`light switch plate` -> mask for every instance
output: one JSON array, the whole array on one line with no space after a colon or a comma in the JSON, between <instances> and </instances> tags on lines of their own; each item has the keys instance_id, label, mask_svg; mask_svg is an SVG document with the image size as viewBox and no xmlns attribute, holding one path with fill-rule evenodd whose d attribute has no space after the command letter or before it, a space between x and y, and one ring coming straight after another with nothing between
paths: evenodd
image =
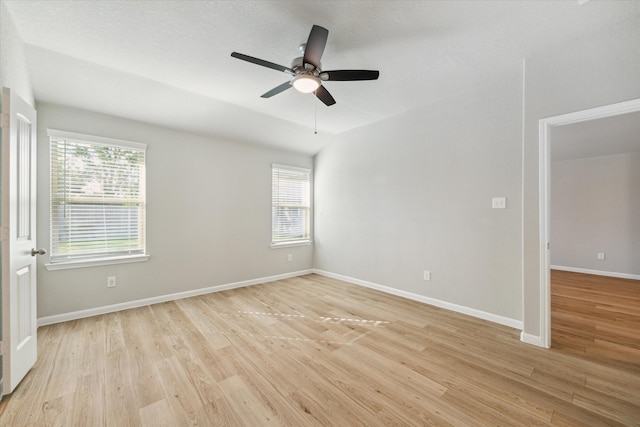
<instances>
[{"instance_id":1,"label":"light switch plate","mask_svg":"<svg viewBox=\"0 0 640 427\"><path fill-rule=\"evenodd\" d=\"M505 209L506 207L506 198L504 197L493 197L492 200L492 208L495 209Z\"/></svg>"}]
</instances>

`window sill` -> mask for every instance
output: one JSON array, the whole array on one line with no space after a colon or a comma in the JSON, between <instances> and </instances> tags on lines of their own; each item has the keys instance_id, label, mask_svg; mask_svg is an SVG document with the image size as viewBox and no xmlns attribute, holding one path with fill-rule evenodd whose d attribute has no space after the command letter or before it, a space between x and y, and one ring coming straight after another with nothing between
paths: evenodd
<instances>
[{"instance_id":1,"label":"window sill","mask_svg":"<svg viewBox=\"0 0 640 427\"><path fill-rule=\"evenodd\" d=\"M133 263L149 261L150 255L133 255L129 256L106 258L101 258L82 260L69 261L52 263L45 264L46 269L50 271L81 268L116 264Z\"/></svg>"},{"instance_id":2,"label":"window sill","mask_svg":"<svg viewBox=\"0 0 640 427\"><path fill-rule=\"evenodd\" d=\"M284 242L273 243L270 245L272 249L291 247L300 246L307 246L312 244L312 240L302 240L298 241Z\"/></svg>"}]
</instances>

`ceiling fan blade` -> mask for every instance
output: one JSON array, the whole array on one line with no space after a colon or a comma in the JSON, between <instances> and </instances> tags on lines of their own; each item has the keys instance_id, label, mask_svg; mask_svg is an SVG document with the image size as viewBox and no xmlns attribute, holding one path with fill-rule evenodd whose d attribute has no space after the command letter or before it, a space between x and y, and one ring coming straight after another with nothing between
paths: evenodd
<instances>
[{"instance_id":1,"label":"ceiling fan blade","mask_svg":"<svg viewBox=\"0 0 640 427\"><path fill-rule=\"evenodd\" d=\"M347 81L370 80L374 80L378 79L379 75L379 71L369 70L336 70L332 71L323 71L319 76L321 80L326 81Z\"/></svg>"},{"instance_id":2,"label":"ceiling fan blade","mask_svg":"<svg viewBox=\"0 0 640 427\"><path fill-rule=\"evenodd\" d=\"M282 92L292 87L290 82L288 81L270 90L262 95L260 96L263 98L269 98Z\"/></svg>"},{"instance_id":3,"label":"ceiling fan blade","mask_svg":"<svg viewBox=\"0 0 640 427\"><path fill-rule=\"evenodd\" d=\"M236 52L232 52L231 55L232 57L252 63L276 70L281 71L293 75L295 74L293 70L287 67L280 65L267 61L246 55Z\"/></svg>"},{"instance_id":4,"label":"ceiling fan blade","mask_svg":"<svg viewBox=\"0 0 640 427\"><path fill-rule=\"evenodd\" d=\"M320 67L321 58L325 48L328 36L328 30L322 26L313 25L307 41L303 58L303 63L312 65L316 68Z\"/></svg>"},{"instance_id":5,"label":"ceiling fan blade","mask_svg":"<svg viewBox=\"0 0 640 427\"><path fill-rule=\"evenodd\" d=\"M322 101L325 105L330 106L336 103L335 99L332 96L322 85L317 88L315 92L316 97Z\"/></svg>"}]
</instances>

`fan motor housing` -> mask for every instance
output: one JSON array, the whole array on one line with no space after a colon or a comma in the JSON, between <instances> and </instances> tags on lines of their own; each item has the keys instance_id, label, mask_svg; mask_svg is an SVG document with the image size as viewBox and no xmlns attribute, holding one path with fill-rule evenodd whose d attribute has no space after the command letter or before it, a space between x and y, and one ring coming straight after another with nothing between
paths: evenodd
<instances>
[{"instance_id":1,"label":"fan motor housing","mask_svg":"<svg viewBox=\"0 0 640 427\"><path fill-rule=\"evenodd\" d=\"M294 71L296 75L305 74L313 75L318 77L321 71L321 65L315 67L311 64L307 64L305 68L303 57L298 57L293 59L291 63L291 67L290 68Z\"/></svg>"}]
</instances>

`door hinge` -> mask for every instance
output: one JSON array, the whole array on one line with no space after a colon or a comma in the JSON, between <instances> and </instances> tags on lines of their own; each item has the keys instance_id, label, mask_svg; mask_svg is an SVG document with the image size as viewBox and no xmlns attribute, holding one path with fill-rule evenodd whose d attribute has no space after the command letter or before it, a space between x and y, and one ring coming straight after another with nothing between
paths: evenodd
<instances>
[{"instance_id":1,"label":"door hinge","mask_svg":"<svg viewBox=\"0 0 640 427\"><path fill-rule=\"evenodd\" d=\"M0 127L3 128L8 128L9 126L9 115L4 113L3 112L0 116Z\"/></svg>"}]
</instances>

